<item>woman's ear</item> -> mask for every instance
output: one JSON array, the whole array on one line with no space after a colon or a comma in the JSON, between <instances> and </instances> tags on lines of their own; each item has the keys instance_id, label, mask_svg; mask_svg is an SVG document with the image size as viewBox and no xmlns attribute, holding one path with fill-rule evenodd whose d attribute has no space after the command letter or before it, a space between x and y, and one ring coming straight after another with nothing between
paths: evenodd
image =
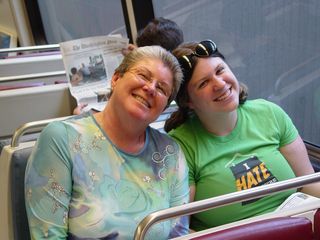
<instances>
[{"instance_id":1,"label":"woman's ear","mask_svg":"<svg viewBox=\"0 0 320 240\"><path fill-rule=\"evenodd\" d=\"M191 100L189 99L186 104L188 108L193 110L194 108L194 106Z\"/></svg>"},{"instance_id":2,"label":"woman's ear","mask_svg":"<svg viewBox=\"0 0 320 240\"><path fill-rule=\"evenodd\" d=\"M111 80L111 89L113 90L116 85L117 82L120 78L120 74L118 73L114 73Z\"/></svg>"}]
</instances>

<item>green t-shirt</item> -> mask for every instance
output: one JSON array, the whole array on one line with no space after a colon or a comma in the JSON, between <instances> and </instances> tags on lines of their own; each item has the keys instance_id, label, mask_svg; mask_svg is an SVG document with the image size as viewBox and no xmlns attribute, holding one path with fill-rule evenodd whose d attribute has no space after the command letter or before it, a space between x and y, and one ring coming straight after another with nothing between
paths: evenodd
<instances>
[{"instance_id":1,"label":"green t-shirt","mask_svg":"<svg viewBox=\"0 0 320 240\"><path fill-rule=\"evenodd\" d=\"M189 167L189 183L196 185L195 201L225 194L292 178L295 176L287 161L280 152L279 148L292 142L297 138L298 132L288 115L277 105L262 99L248 101L238 108L238 121L233 131L228 136L217 136L205 130L196 116L189 118L187 122L170 132L171 136L178 141L184 151ZM270 196L226 206L195 214L191 219L191 229L200 230L228 223L272 211L295 191L291 190Z\"/></svg>"}]
</instances>

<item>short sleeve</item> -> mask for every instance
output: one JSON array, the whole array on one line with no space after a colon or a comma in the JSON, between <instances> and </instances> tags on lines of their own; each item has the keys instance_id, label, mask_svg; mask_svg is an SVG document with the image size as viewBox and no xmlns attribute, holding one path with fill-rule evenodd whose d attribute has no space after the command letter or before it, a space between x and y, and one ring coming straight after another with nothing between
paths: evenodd
<instances>
[{"instance_id":1,"label":"short sleeve","mask_svg":"<svg viewBox=\"0 0 320 240\"><path fill-rule=\"evenodd\" d=\"M291 119L285 111L279 106L273 103L271 103L272 110L275 116L275 118L277 122L279 131L279 135L280 143L279 142L280 147L284 146L294 141L298 136L298 131L294 125Z\"/></svg>"},{"instance_id":2,"label":"short sleeve","mask_svg":"<svg viewBox=\"0 0 320 240\"><path fill-rule=\"evenodd\" d=\"M170 132L169 133L169 134L180 146L184 154L186 161L188 165L189 173L188 172L189 178L189 185L191 185L195 184L196 180L196 175L195 160L192 153L192 148L189 146L187 145L193 140L187 141L184 140L186 137L182 134L181 133L174 130Z\"/></svg>"}]
</instances>

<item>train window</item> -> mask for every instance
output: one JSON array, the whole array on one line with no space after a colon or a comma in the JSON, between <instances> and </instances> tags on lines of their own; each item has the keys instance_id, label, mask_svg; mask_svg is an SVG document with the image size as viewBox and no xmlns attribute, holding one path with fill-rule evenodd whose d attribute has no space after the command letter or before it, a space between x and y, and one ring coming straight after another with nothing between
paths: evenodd
<instances>
[{"instance_id":1,"label":"train window","mask_svg":"<svg viewBox=\"0 0 320 240\"><path fill-rule=\"evenodd\" d=\"M186 41L208 39L213 39L224 54L239 80L248 85L250 98L264 98L274 102L283 107L293 120L303 138L320 146L320 67L320 27L320 1L314 1L271 0L267 1L261 0L254 1L248 0L201 0L197 1L191 0L178 1L164 0L153 0L155 17L162 16L174 20L182 27Z\"/></svg>"},{"instance_id":2,"label":"train window","mask_svg":"<svg viewBox=\"0 0 320 240\"><path fill-rule=\"evenodd\" d=\"M121 1L115 0L110 0L106 1L102 0L93 0L89 1L85 0L70 0L66 1L60 0L48 0L46 1L38 0L38 4L41 16L46 39L48 44L55 44L63 41L92 36L112 34L120 34L125 37L127 36L123 14L121 3Z\"/></svg>"}]
</instances>

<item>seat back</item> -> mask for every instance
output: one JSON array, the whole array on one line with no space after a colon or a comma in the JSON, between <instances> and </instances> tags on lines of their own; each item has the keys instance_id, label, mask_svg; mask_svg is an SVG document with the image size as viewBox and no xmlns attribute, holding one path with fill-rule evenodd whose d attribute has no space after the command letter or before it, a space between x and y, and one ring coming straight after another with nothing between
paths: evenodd
<instances>
[{"instance_id":1,"label":"seat back","mask_svg":"<svg viewBox=\"0 0 320 240\"><path fill-rule=\"evenodd\" d=\"M0 137L11 136L15 129L19 126L27 122L35 121L41 119L57 118L58 117L67 116L71 114L76 105L75 101L72 97L69 90L68 84L57 84L55 85L48 85L35 87L15 89L10 90L0 91L0 107L1 111L0 120Z\"/></svg>"},{"instance_id":2,"label":"seat back","mask_svg":"<svg viewBox=\"0 0 320 240\"><path fill-rule=\"evenodd\" d=\"M279 240L314 240L313 235L312 224L310 220L306 218L298 217L282 217L280 218L267 219L246 224L219 231L206 234L198 237L191 238L189 239L196 240L245 240L257 240L255 239L264 240L276 239Z\"/></svg>"},{"instance_id":3,"label":"seat back","mask_svg":"<svg viewBox=\"0 0 320 240\"><path fill-rule=\"evenodd\" d=\"M320 209L318 209L316 213L314 215L314 225L313 223L314 228L315 238L313 239L318 240L320 240Z\"/></svg>"},{"instance_id":4,"label":"seat back","mask_svg":"<svg viewBox=\"0 0 320 240\"><path fill-rule=\"evenodd\" d=\"M65 119L69 117L65 117L61 118L58 118L26 123L16 130L11 138L0 140L4 143L12 142L8 145L2 147L0 158L0 172L1 170L0 179L0 192L2 193L0 196L0 239L5 239L12 240L10 239L21 240L30 239L28 224L25 207L24 186L24 179L27 162L35 144L36 140L39 135L41 130L49 123L53 121ZM38 132L32 134L22 135L31 131L32 132ZM27 142L20 142L22 140Z\"/></svg>"},{"instance_id":5,"label":"seat back","mask_svg":"<svg viewBox=\"0 0 320 240\"><path fill-rule=\"evenodd\" d=\"M13 153L12 156L10 171L11 175L10 179L11 181L11 189L12 215L12 220L14 239L18 240L22 239L26 240L30 239L30 235L28 225L28 223L25 206L24 201L25 203L24 190L24 181L25 171L28 159L32 151L33 147L21 149Z\"/></svg>"},{"instance_id":6,"label":"seat back","mask_svg":"<svg viewBox=\"0 0 320 240\"><path fill-rule=\"evenodd\" d=\"M63 71L64 67L63 63L62 56L58 51L53 54L48 52L44 54L32 54L34 55L29 54L19 55L18 57L14 57L6 59L1 59L0 64L0 78L3 77L14 76L26 74L42 73L45 72Z\"/></svg>"},{"instance_id":7,"label":"seat back","mask_svg":"<svg viewBox=\"0 0 320 240\"><path fill-rule=\"evenodd\" d=\"M0 177L0 192L2 193L0 196L0 216L1 214L0 223L0 239L30 239L24 201L24 177L25 169L29 155L30 155L36 141L31 141L29 142L22 143L17 147L11 147L10 145L4 146L1 152L0 159L0 168L1 172Z\"/></svg>"},{"instance_id":8,"label":"seat back","mask_svg":"<svg viewBox=\"0 0 320 240\"><path fill-rule=\"evenodd\" d=\"M314 144L310 142L304 140L305 145L307 149L308 155L312 165L316 173L320 171L320 152L319 147L318 147Z\"/></svg>"}]
</instances>

